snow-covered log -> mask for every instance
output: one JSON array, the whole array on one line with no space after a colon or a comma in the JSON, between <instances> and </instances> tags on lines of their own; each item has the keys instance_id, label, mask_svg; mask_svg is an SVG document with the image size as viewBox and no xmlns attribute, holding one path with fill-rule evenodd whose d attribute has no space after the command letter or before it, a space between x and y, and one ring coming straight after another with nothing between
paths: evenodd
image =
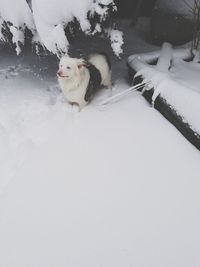
<instances>
[{"instance_id":1,"label":"snow-covered log","mask_svg":"<svg viewBox=\"0 0 200 267\"><path fill-rule=\"evenodd\" d=\"M159 57L160 57L162 50L158 50L156 51L145 53L137 54L133 55L128 58L128 64L131 66L135 67L133 61L136 59L138 59L145 63L147 63L149 64L157 62ZM187 49L183 48L174 48L172 52L172 58L187 60L188 60L192 59L193 55L190 48Z\"/></svg>"},{"instance_id":2,"label":"snow-covered log","mask_svg":"<svg viewBox=\"0 0 200 267\"><path fill-rule=\"evenodd\" d=\"M172 55L172 45L168 43L164 43L161 50L161 53L158 59L157 66L157 70L161 71L166 72L168 71L171 65Z\"/></svg>"},{"instance_id":3,"label":"snow-covered log","mask_svg":"<svg viewBox=\"0 0 200 267\"><path fill-rule=\"evenodd\" d=\"M170 44L164 44L162 49L156 52L138 55L129 56L128 62L129 74L132 80L134 77L134 85L143 82L148 83L148 86L142 88L143 96L167 119L197 148L200 150L200 123L199 119L200 109L200 92L197 85L200 83L200 79L199 75L200 71L200 64L193 62L193 55L188 49L174 49L173 52Z\"/></svg>"}]
</instances>

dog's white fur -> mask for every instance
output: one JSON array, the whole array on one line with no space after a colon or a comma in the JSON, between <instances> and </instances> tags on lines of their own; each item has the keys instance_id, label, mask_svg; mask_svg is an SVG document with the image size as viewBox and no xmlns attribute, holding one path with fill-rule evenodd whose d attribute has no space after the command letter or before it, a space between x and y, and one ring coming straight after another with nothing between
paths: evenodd
<instances>
[{"instance_id":1,"label":"dog's white fur","mask_svg":"<svg viewBox=\"0 0 200 267\"><path fill-rule=\"evenodd\" d=\"M89 103L85 101L85 97L87 90L88 85L90 78L90 73L84 63L83 59L72 58L65 56L61 58L59 65L58 77L58 81L63 92L65 96L69 103L76 103L79 107L79 111ZM88 61L92 64L99 70L101 75L102 81L101 85L105 87L111 88L112 84L111 75L111 71L108 63L104 55L98 54L91 54Z\"/></svg>"},{"instance_id":2,"label":"dog's white fur","mask_svg":"<svg viewBox=\"0 0 200 267\"><path fill-rule=\"evenodd\" d=\"M102 80L102 86L110 88L112 87L112 81L111 74L112 76L111 70L106 59L104 55L100 54L91 54L88 61L96 67L100 72Z\"/></svg>"}]
</instances>

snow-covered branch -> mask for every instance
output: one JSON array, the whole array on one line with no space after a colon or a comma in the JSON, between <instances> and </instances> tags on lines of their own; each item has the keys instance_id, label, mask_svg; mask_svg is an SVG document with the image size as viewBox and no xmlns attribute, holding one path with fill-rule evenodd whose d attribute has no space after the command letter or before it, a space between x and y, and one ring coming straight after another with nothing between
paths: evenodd
<instances>
[{"instance_id":1,"label":"snow-covered branch","mask_svg":"<svg viewBox=\"0 0 200 267\"><path fill-rule=\"evenodd\" d=\"M66 29L70 22L77 22L81 31L88 35L93 35L98 32L110 32L109 36L113 50L118 57L122 53L123 37L121 32L114 30L107 30L100 26L116 8L115 4L113 0L54 0L48 1L50 0L0 0L0 40L8 41L6 37L7 33L6 30L10 32L12 36L12 42L15 46L18 55L21 51L22 46L25 42L25 34L24 34L26 27L31 32L33 44L40 45L52 53L58 55L68 53L69 43L66 32Z\"/></svg>"},{"instance_id":2,"label":"snow-covered branch","mask_svg":"<svg viewBox=\"0 0 200 267\"><path fill-rule=\"evenodd\" d=\"M6 35L6 30L8 29L12 35L12 41L15 45L17 54L21 53L21 47L24 43L24 32L25 28L27 28L34 34L35 30L35 27L33 18L32 13L26 1L24 0L19 0L15 1L11 0L0 0L0 40L6 41L7 40Z\"/></svg>"}]
</instances>

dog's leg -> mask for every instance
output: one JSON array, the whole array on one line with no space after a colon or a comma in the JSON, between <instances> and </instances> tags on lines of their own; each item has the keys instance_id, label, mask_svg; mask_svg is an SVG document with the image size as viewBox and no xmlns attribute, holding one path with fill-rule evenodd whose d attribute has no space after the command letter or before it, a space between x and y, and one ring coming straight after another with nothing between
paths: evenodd
<instances>
[{"instance_id":1,"label":"dog's leg","mask_svg":"<svg viewBox=\"0 0 200 267\"><path fill-rule=\"evenodd\" d=\"M74 103L72 105L72 113L76 113L80 112L80 109L78 104Z\"/></svg>"},{"instance_id":2,"label":"dog's leg","mask_svg":"<svg viewBox=\"0 0 200 267\"><path fill-rule=\"evenodd\" d=\"M112 89L113 84L112 81L112 74L113 73L109 72L106 78L103 82L103 86L108 89Z\"/></svg>"},{"instance_id":3,"label":"dog's leg","mask_svg":"<svg viewBox=\"0 0 200 267\"><path fill-rule=\"evenodd\" d=\"M79 103L78 107L79 105L79 113L88 103L85 101L84 100L83 102Z\"/></svg>"}]
</instances>

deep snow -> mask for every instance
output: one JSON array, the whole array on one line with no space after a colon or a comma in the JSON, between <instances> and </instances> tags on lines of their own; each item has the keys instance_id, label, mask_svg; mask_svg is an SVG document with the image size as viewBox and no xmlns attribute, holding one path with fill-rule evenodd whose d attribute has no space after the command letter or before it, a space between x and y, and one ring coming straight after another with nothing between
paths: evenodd
<instances>
[{"instance_id":1,"label":"deep snow","mask_svg":"<svg viewBox=\"0 0 200 267\"><path fill-rule=\"evenodd\" d=\"M52 266L87 267L122 267L136 266L140 267L199 266L200 234L200 197L199 193L200 179L200 154L183 136L154 109L150 107L139 93L135 93L115 104L103 110L99 109L98 104L112 93L107 90L103 90L82 113L73 113L57 87L55 76L57 65L56 59L51 57L38 59L29 54L19 57L1 51L0 72L0 188L0 267L48 267ZM155 50L143 39L147 24L145 20L141 20L136 30L131 29L128 22L122 23L125 34L125 53L121 61L113 57L112 59L115 84L113 94L121 91L128 87L126 80L126 56L136 53ZM86 40L81 35L80 40L73 41L72 55L81 54L86 51L92 51L103 47L110 52L109 44L90 38Z\"/></svg>"}]
</instances>

